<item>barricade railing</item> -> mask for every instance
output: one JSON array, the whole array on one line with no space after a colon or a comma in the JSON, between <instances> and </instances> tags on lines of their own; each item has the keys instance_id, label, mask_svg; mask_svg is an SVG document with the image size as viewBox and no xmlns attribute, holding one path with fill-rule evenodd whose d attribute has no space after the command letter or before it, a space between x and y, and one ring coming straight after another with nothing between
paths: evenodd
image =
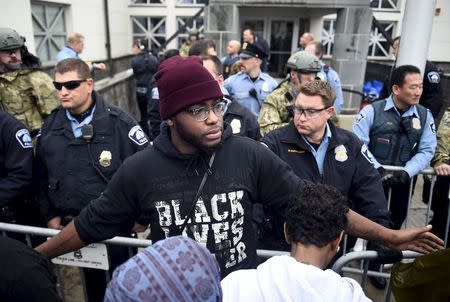
<instances>
[{"instance_id":1,"label":"barricade railing","mask_svg":"<svg viewBox=\"0 0 450 302\"><path fill-rule=\"evenodd\" d=\"M368 276L380 277L388 279L390 278L390 273L379 271L368 270L369 264L369 260L374 260L378 258L378 253L375 251L365 250L365 245L363 245L363 251L353 252L347 253L347 234L344 238L343 251L343 255L334 263L333 270L340 272L351 273L361 275L361 285L364 287L367 275ZM431 217L431 210L433 199L433 194L432 194L437 178L435 172L432 168L428 168L421 171L418 175L424 175L431 176L430 193L428 199L425 217L423 225L428 225ZM411 225L412 201L414 188L415 184L412 177L409 184L409 193L406 211L406 216L402 227L406 228ZM446 246L448 241L450 218L450 206L447 212L446 231L443 239L445 243L443 244ZM383 165L383 168L388 171L399 171L403 170L403 167ZM403 258L414 258L421 254L412 252L403 252ZM366 260L360 262L359 268L346 266L350 262L355 260ZM391 202L392 188L389 187L387 197L387 207L390 208ZM388 300L390 293L390 288L387 289L386 302ZM420 225L413 225L416 227Z\"/></svg>"},{"instance_id":2,"label":"barricade railing","mask_svg":"<svg viewBox=\"0 0 450 302\"><path fill-rule=\"evenodd\" d=\"M369 260L377 258L377 252L373 251L367 251L346 253L346 237L344 240L343 256L337 261L333 267L343 272L354 273L363 275L362 284L364 286L365 276L378 276L386 278L390 277L390 273L384 273L380 271L368 271L368 261L363 261L358 268L344 266L350 261L361 259ZM25 235L28 245L31 246L30 235L46 237L53 237L61 231L52 229L4 223L0 223L0 232L7 233L20 233ZM130 259L134 254L136 248L144 248L152 244L152 240L123 237L115 237L111 239L101 242L108 245L117 245L127 247ZM431 168L427 168L419 173L423 175L431 175L431 180L430 193L428 199L428 203L424 225L427 225L430 218L431 207L432 203L432 194L436 179L435 171ZM290 255L287 251L257 250L258 257L267 258L278 255ZM411 178L410 185L407 212L404 224L405 228L408 224L412 201L412 195L414 184ZM447 221L444 241L447 243L449 230L450 214L450 206L447 215ZM403 167L389 166L382 166L389 171L400 171ZM406 259L419 254L408 252L403 254ZM391 189L388 190L388 208L391 202ZM108 281L109 278L109 268L105 269ZM84 266L71 263L72 266ZM341 263L343 263L341 268Z\"/></svg>"},{"instance_id":3,"label":"barricade railing","mask_svg":"<svg viewBox=\"0 0 450 302\"><path fill-rule=\"evenodd\" d=\"M365 251L352 252L348 253L339 258L332 266L332 270L341 275L343 272L354 273L359 273L359 270L353 269L348 266L351 262L361 260L365 263L361 278L361 282L360 283L364 291L365 280L367 276L373 276L384 277L388 279L390 278L390 274L374 272L368 271L368 260L380 259L378 252L369 250ZM402 251L402 259L414 259L423 254L421 254L416 252L410 251ZM391 300L391 287L389 282L385 297L385 301L387 302Z\"/></svg>"}]
</instances>

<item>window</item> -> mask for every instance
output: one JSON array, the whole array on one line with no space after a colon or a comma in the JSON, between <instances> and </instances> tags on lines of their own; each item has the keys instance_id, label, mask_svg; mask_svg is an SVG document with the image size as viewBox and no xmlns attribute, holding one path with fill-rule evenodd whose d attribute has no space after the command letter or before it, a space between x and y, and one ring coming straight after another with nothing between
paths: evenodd
<instances>
[{"instance_id":1,"label":"window","mask_svg":"<svg viewBox=\"0 0 450 302\"><path fill-rule=\"evenodd\" d=\"M398 6L398 0L370 0L370 7L376 9L378 9L397 10Z\"/></svg>"},{"instance_id":2,"label":"window","mask_svg":"<svg viewBox=\"0 0 450 302\"><path fill-rule=\"evenodd\" d=\"M202 16L198 16L198 17L192 20L191 24L187 24L190 17L177 17L178 27L179 28L180 28L185 25L186 25L186 31L179 34L178 38L178 42L179 48L186 41L188 37L187 30L190 29L197 29L200 34L204 31L204 17Z\"/></svg>"},{"instance_id":3,"label":"window","mask_svg":"<svg viewBox=\"0 0 450 302\"><path fill-rule=\"evenodd\" d=\"M324 49L324 55L329 56L331 56L334 42L335 28L335 22L337 22L333 19L327 19L329 20L324 20L321 35L321 41L323 45Z\"/></svg>"},{"instance_id":4,"label":"window","mask_svg":"<svg viewBox=\"0 0 450 302\"><path fill-rule=\"evenodd\" d=\"M135 16L130 17L132 21L133 35L133 39L143 39L145 38L149 40L149 46L152 50L161 46L166 40L166 36L165 17L161 17Z\"/></svg>"},{"instance_id":5,"label":"window","mask_svg":"<svg viewBox=\"0 0 450 302\"><path fill-rule=\"evenodd\" d=\"M377 27L372 24L370 35L369 46L368 54L369 58L389 58L389 54L390 46L386 39L381 33ZM390 21L386 22L380 22L386 32L391 36L393 35L394 25L395 27L395 22Z\"/></svg>"},{"instance_id":6,"label":"window","mask_svg":"<svg viewBox=\"0 0 450 302\"><path fill-rule=\"evenodd\" d=\"M202 5L206 4L206 0L177 0L177 4L180 5L195 5L204 4Z\"/></svg>"},{"instance_id":7,"label":"window","mask_svg":"<svg viewBox=\"0 0 450 302\"><path fill-rule=\"evenodd\" d=\"M144 5L149 4L164 4L167 2L164 0L131 0L131 4L140 4Z\"/></svg>"},{"instance_id":8,"label":"window","mask_svg":"<svg viewBox=\"0 0 450 302\"><path fill-rule=\"evenodd\" d=\"M43 62L55 60L57 53L64 47L66 38L65 11L66 6L54 4L47 4L36 2L31 4L31 8L33 29L36 46L36 54Z\"/></svg>"}]
</instances>

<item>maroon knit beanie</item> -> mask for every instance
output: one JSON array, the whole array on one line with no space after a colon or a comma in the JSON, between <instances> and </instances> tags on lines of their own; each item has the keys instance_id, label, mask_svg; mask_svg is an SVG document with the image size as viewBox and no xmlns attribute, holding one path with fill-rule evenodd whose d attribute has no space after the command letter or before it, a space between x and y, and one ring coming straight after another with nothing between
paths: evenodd
<instances>
[{"instance_id":1,"label":"maroon knit beanie","mask_svg":"<svg viewBox=\"0 0 450 302\"><path fill-rule=\"evenodd\" d=\"M187 107L197 104L210 99L221 99L223 95L217 81L211 75L203 65L201 58L197 56L192 56L185 58L178 56L174 56L162 62L157 73L155 74L159 95L159 103L160 115L162 120L168 119Z\"/></svg>"}]
</instances>

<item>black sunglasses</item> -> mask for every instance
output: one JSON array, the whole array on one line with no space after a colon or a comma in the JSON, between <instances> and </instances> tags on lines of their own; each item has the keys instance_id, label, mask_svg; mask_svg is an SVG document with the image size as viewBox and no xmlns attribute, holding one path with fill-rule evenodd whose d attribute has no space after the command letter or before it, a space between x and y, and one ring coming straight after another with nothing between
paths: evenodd
<instances>
[{"instance_id":1,"label":"black sunglasses","mask_svg":"<svg viewBox=\"0 0 450 302\"><path fill-rule=\"evenodd\" d=\"M54 84L55 89L60 90L64 87L69 90L72 90L78 88L81 84L83 82L88 81L85 79L83 80L75 80L64 82L59 82L53 81L53 86Z\"/></svg>"}]
</instances>

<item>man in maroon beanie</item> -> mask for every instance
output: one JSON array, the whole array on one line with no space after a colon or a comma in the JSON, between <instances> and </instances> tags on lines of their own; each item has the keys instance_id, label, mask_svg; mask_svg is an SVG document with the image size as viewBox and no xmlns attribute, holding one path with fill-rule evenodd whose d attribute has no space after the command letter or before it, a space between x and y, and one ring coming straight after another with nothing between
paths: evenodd
<instances>
[{"instance_id":1,"label":"man in maroon beanie","mask_svg":"<svg viewBox=\"0 0 450 302\"><path fill-rule=\"evenodd\" d=\"M176 56L163 62L155 76L159 90L161 119L167 121L152 146L128 158L114 176L101 196L92 202L65 228L54 238L39 246L37 250L50 258L80 248L86 244L107 239L132 228L134 222L141 214L150 218L151 240L156 241L175 235L188 236L205 245L216 256L223 276L237 269L256 267L256 234L252 223L254 204L260 203L281 218L291 195L303 183L282 160L267 148L249 138L233 135L229 126L223 124L223 111L222 94L216 81L203 66L200 57L183 58ZM441 247L443 242L429 232L429 227L398 231L389 230L366 219L350 210L347 215L349 221L348 232L367 239L380 241L398 249L408 248L421 252L429 252ZM186 255L177 264L181 270L186 270L185 264L195 260ZM282 228L274 230L282 237Z\"/></svg>"}]
</instances>

